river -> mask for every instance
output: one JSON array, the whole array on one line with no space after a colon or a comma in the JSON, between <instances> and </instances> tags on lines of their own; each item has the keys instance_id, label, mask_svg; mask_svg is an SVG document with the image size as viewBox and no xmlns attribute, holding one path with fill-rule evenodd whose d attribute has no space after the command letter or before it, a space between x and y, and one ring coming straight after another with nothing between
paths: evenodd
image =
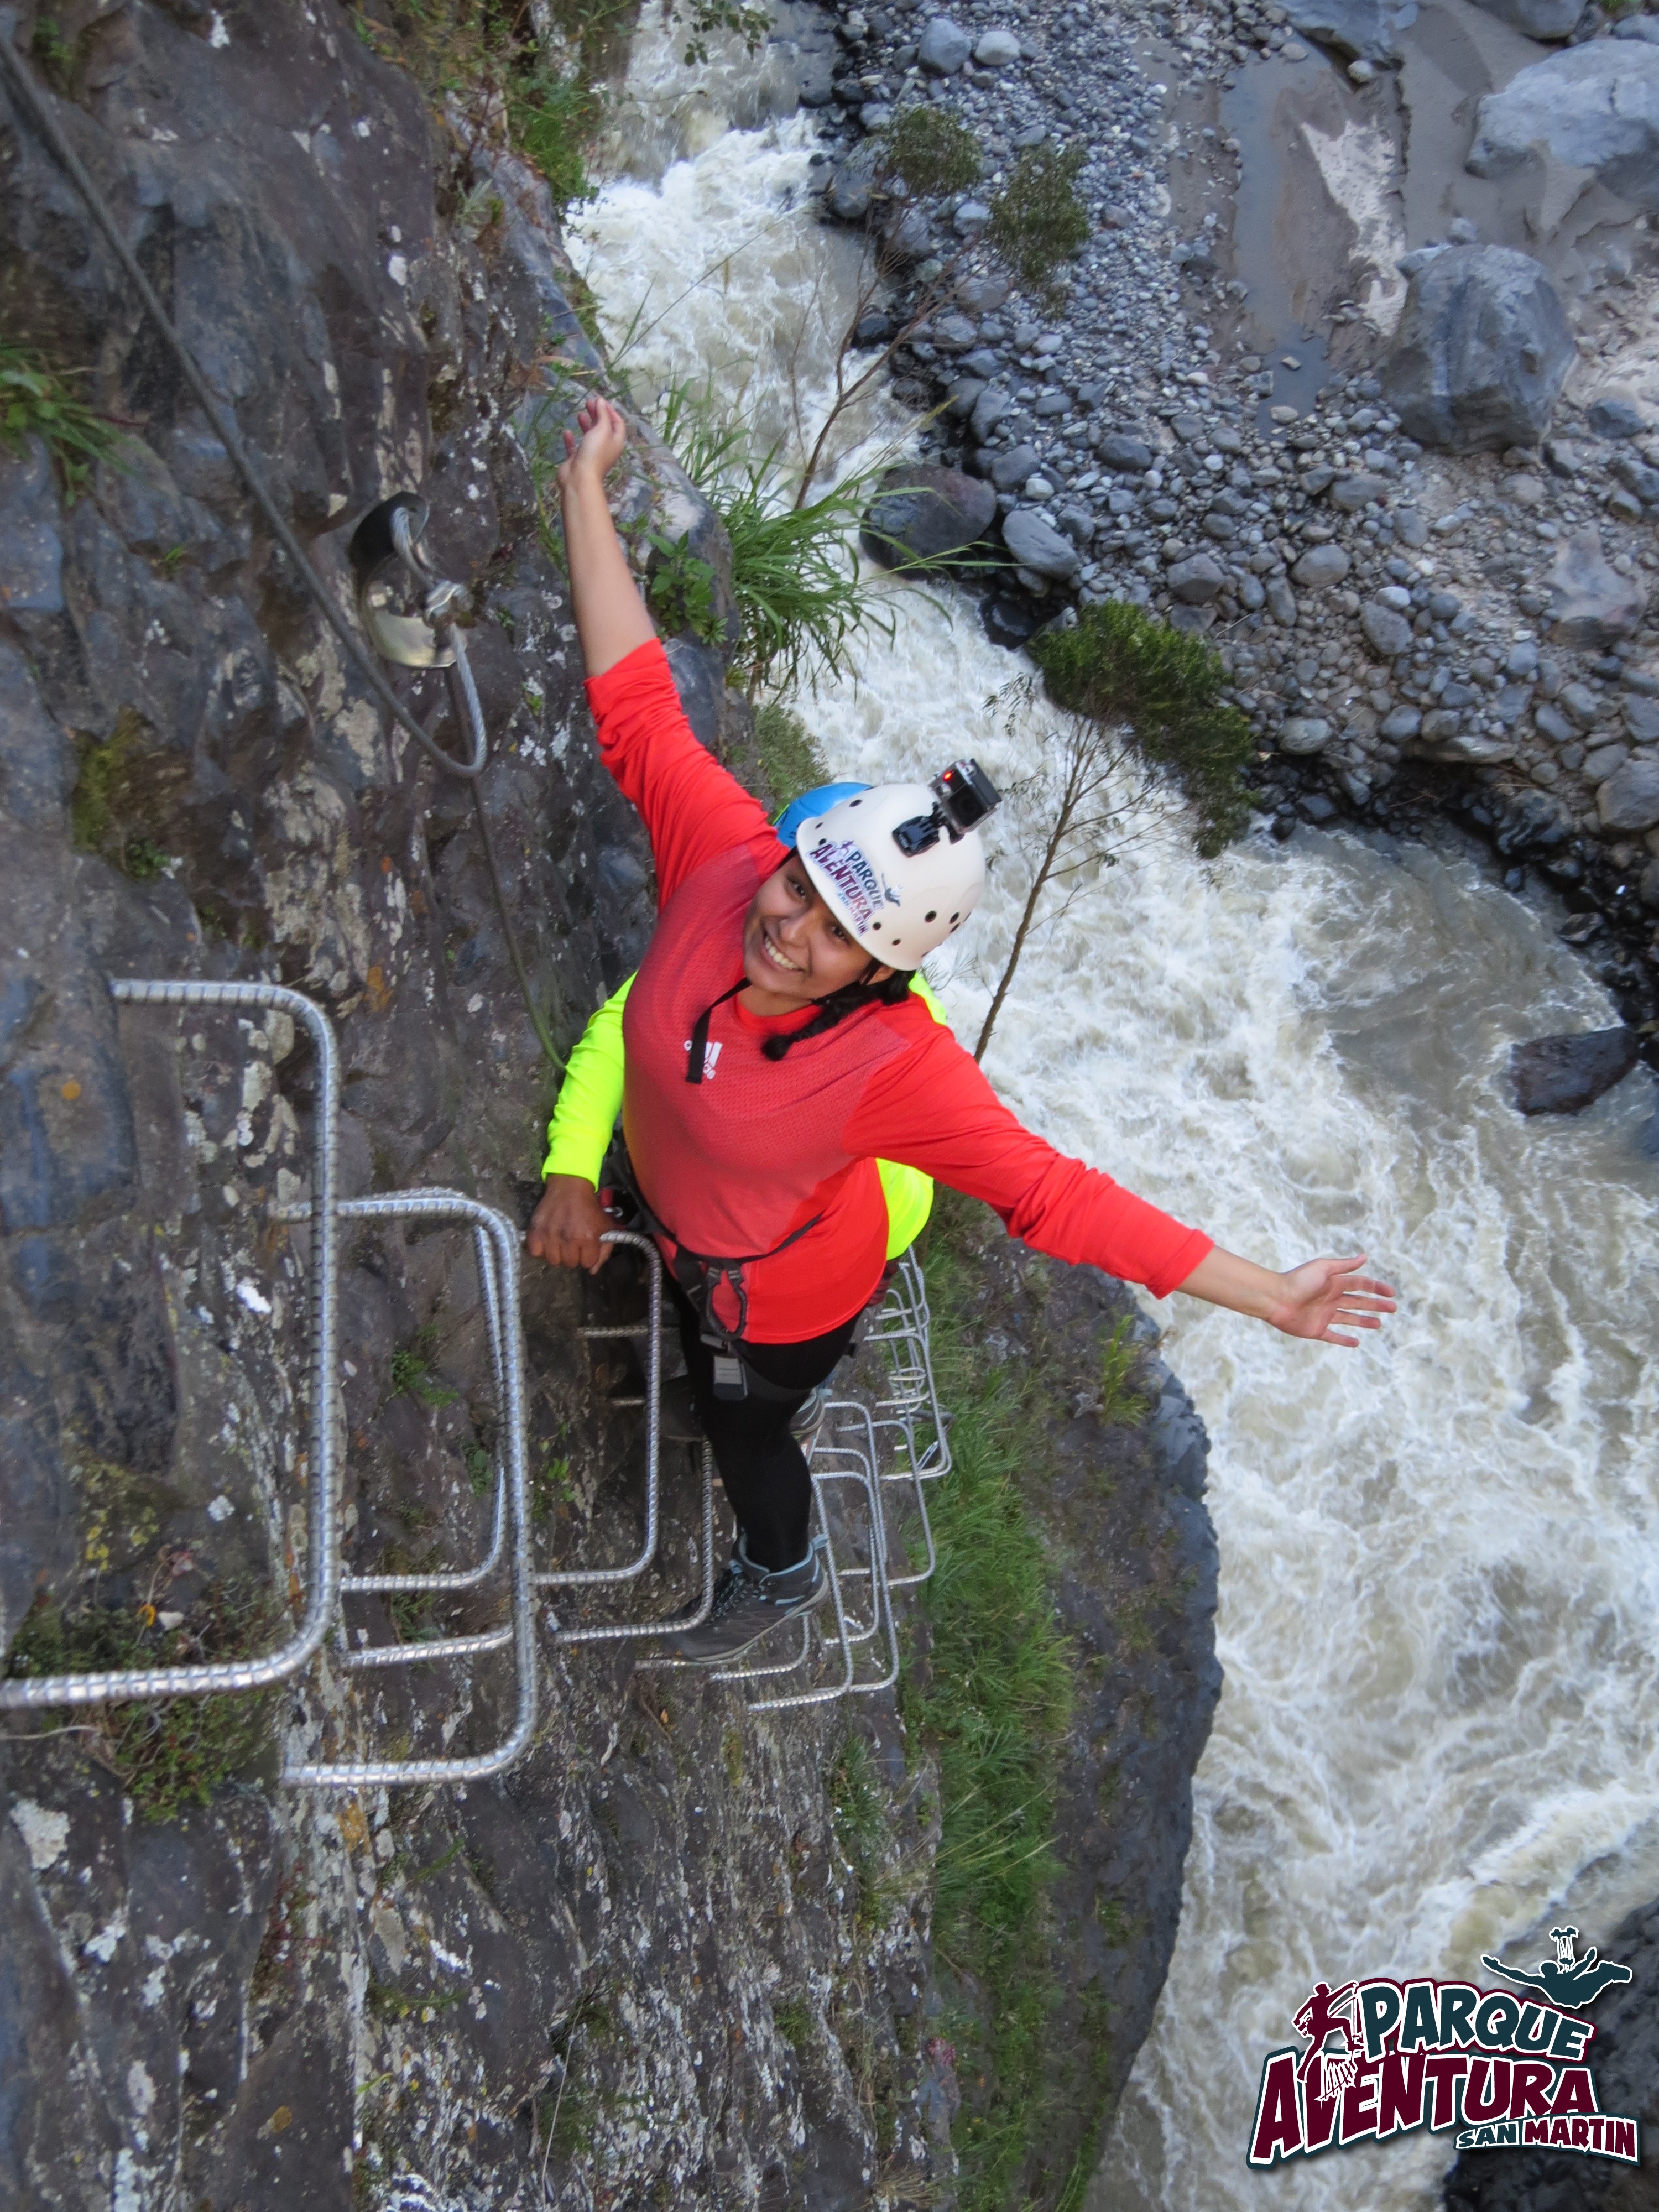
<instances>
[{"instance_id":1,"label":"river","mask_svg":"<svg viewBox=\"0 0 1659 2212\"><path fill-rule=\"evenodd\" d=\"M1635 1146L1654 1085L1642 1073L1577 1121L1522 1121L1508 1099L1505 1065L1515 1040L1615 1020L1607 996L1553 936L1552 917L1498 890L1464 859L1305 832L1282 848L1255 836L1206 866L1173 830L1155 826L1029 947L987 1062L1001 1094L1037 1128L1232 1247L1274 1264L1363 1247L1401 1294L1396 1321L1356 1353L1309 1346L1178 1298L1156 1309L1168 1354L1209 1424L1225 1688L1198 1777L1181 1929L1168 1984L1089 2202L1097 2212L1366 2204L1383 2212L1435 2207L1449 2138L1418 2136L1259 2177L1243 2161L1260 2066L1318 1975L1470 1973L1486 1949L1533 1961L1564 1914L1592 1942L1659 1887L1659 1749L1652 1726L1659 1632L1654 1528L1659 1476L1653 1226L1659 1171ZM632 70L631 176L617 175L576 225L575 248L613 332L635 325L626 362L642 400L680 380L705 381L774 437L822 397L829 369L822 335L857 281L854 244L818 227L805 190L814 134L807 118L732 130L738 64L694 108L659 33L643 32ZM836 771L876 778L926 772L966 750L1011 780L1037 757L1040 715L1007 732L984 702L1024 666L988 644L966 600L890 589L893 638L867 637L856 676L796 702ZM1018 854L1007 853L943 988L959 1035L975 1035L1024 890ZM883 399L860 433L902 437L904 419Z\"/></svg>"}]
</instances>

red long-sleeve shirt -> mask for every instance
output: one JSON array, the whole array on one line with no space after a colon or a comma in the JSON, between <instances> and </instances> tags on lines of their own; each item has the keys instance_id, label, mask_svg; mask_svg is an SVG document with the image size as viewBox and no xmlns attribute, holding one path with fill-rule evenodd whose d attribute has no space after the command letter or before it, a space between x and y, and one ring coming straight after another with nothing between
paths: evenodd
<instances>
[{"instance_id":1,"label":"red long-sleeve shirt","mask_svg":"<svg viewBox=\"0 0 1659 2212\"><path fill-rule=\"evenodd\" d=\"M705 1081L684 1081L690 1031L697 1015L743 975L742 926L756 890L787 858L757 802L700 744L684 718L661 645L653 640L586 684L605 763L645 821L659 873L659 923L625 1011L624 1126L635 1175L653 1209L688 1251L743 1261L746 1313L722 1290L720 1316L755 1342L794 1342L827 1332L857 1313L876 1289L884 1261L885 1216L874 1159L904 1161L991 1205L1015 1236L1066 1261L1090 1262L1164 1295L1190 1275L1212 1243L1028 1131L997 1098L972 1057L915 1001L865 1010L772 1063L760 1050L768 1036L810 1020L811 1012L764 1019L730 1000L712 1016Z\"/></svg>"}]
</instances>

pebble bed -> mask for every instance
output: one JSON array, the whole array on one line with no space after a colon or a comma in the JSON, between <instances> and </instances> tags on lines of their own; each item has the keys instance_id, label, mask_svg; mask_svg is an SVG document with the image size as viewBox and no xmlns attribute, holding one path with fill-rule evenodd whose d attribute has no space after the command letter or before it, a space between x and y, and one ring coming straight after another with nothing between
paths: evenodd
<instances>
[{"instance_id":1,"label":"pebble bed","mask_svg":"<svg viewBox=\"0 0 1659 2212\"><path fill-rule=\"evenodd\" d=\"M1659 1012L1659 629L1638 606L1659 615L1659 435L1626 409L1559 410L1541 448L1466 457L1424 452L1387 408L1375 364L1330 378L1305 410L1271 405L1274 368L1234 335L1245 287L1230 273L1227 204L1242 176L1238 141L1171 119L1179 96L1209 79L1225 85L1258 50L1322 66L1275 5L1099 10L1028 0L965 0L946 18L894 1L833 9L834 46L803 58L803 100L821 109L826 152L817 178L829 219L865 224L881 235L895 287L860 338L881 344L931 295L938 304L891 362L898 396L945 410L926 436L928 457L990 480L1015 568L986 593L981 611L989 634L1011 646L1079 603L1129 599L1213 640L1260 738L1255 789L1278 835L1341 816L1407 833L1450 811L1498 848L1512 889L1540 868L1572 908L1565 926L1638 1025ZM981 242L993 194L1025 149L1049 138L1086 149L1077 188L1093 228L1046 307L1009 287ZM919 100L947 106L979 140L987 172L971 193L923 203L871 194L872 134ZM1551 637L1565 580L1610 613L1595 643ZM1213 203L1189 236L1179 235L1166 185L1179 161L1182 204ZM1153 77L1131 52L1152 42L1172 64ZM1352 322L1358 310L1334 301L1331 320Z\"/></svg>"}]
</instances>

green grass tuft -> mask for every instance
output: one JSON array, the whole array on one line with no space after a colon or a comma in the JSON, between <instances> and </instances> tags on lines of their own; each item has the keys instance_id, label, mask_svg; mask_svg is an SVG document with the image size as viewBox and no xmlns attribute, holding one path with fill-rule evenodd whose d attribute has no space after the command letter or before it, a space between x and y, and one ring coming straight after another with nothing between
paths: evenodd
<instances>
[{"instance_id":1,"label":"green grass tuft","mask_svg":"<svg viewBox=\"0 0 1659 2212\"><path fill-rule=\"evenodd\" d=\"M142 1820L176 1821L190 1807L207 1807L216 1790L258 1769L270 1753L274 1692L147 1701L82 1709L64 1727L91 1725L90 1747L96 1759L117 1775ZM273 1599L215 1584L206 1589L177 1629L161 1629L150 1606L112 1609L94 1605L64 1613L46 1598L37 1601L12 1646L6 1671L14 1677L35 1677L70 1671L214 1662L245 1657L271 1647L282 1632L282 1613Z\"/></svg>"},{"instance_id":2,"label":"green grass tuft","mask_svg":"<svg viewBox=\"0 0 1659 2212\"><path fill-rule=\"evenodd\" d=\"M1243 713L1219 702L1229 678L1219 655L1206 640L1173 629L1142 608L1117 600L1081 609L1074 626L1045 629L1032 639L1028 648L1042 672L1048 696L1060 707L1103 723L1128 725L1146 757L1172 770L1196 811L1198 850L1211 858L1240 833L1249 817L1243 772L1254 743L1249 725Z\"/></svg>"},{"instance_id":3,"label":"green grass tuft","mask_svg":"<svg viewBox=\"0 0 1659 2212\"><path fill-rule=\"evenodd\" d=\"M71 505L88 483L94 466L100 461L119 462L124 434L76 393L73 381L87 371L63 372L52 368L41 354L9 340L0 339L0 443L18 453L30 437L40 437L47 447L62 483L66 503Z\"/></svg>"},{"instance_id":4,"label":"green grass tuft","mask_svg":"<svg viewBox=\"0 0 1659 2212\"><path fill-rule=\"evenodd\" d=\"M1076 182L1087 156L1082 145L1061 149L1050 141L1023 151L1005 187L992 198L989 243L1024 285L1036 290L1048 288L1060 263L1085 244L1091 232L1088 215L1076 194Z\"/></svg>"},{"instance_id":5,"label":"green grass tuft","mask_svg":"<svg viewBox=\"0 0 1659 2212\"><path fill-rule=\"evenodd\" d=\"M1146 1394L1131 1387L1142 1363L1143 1348L1133 1329L1133 1316L1126 1314L1119 1320L1102 1355L1098 1418L1103 1425L1139 1425L1146 1418L1152 1402Z\"/></svg>"},{"instance_id":6,"label":"green grass tuft","mask_svg":"<svg viewBox=\"0 0 1659 2212\"><path fill-rule=\"evenodd\" d=\"M797 796L829 781L829 773L816 741L799 714L777 701L764 702L757 708L755 731L757 751L770 799L779 810Z\"/></svg>"}]
</instances>

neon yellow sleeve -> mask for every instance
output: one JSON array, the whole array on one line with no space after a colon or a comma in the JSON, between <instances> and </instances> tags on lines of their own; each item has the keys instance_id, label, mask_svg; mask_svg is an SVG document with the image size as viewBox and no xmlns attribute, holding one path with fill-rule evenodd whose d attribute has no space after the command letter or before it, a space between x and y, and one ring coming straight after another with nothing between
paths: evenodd
<instances>
[{"instance_id":1,"label":"neon yellow sleeve","mask_svg":"<svg viewBox=\"0 0 1659 2212\"><path fill-rule=\"evenodd\" d=\"M594 1014L570 1056L549 1127L549 1147L542 1169L544 1178L555 1175L580 1176L597 1188L601 1169L623 1103L624 1073L623 1013L634 979L631 975Z\"/></svg>"},{"instance_id":2,"label":"neon yellow sleeve","mask_svg":"<svg viewBox=\"0 0 1659 2212\"><path fill-rule=\"evenodd\" d=\"M890 1261L904 1252L918 1236L930 1216L933 1194L933 1179L919 1170L902 1164L878 1160L877 1166L887 1206L889 1226L886 1256ZM943 1006L920 969L913 978L911 990L921 997L936 1022L948 1028L949 1023Z\"/></svg>"}]
</instances>

